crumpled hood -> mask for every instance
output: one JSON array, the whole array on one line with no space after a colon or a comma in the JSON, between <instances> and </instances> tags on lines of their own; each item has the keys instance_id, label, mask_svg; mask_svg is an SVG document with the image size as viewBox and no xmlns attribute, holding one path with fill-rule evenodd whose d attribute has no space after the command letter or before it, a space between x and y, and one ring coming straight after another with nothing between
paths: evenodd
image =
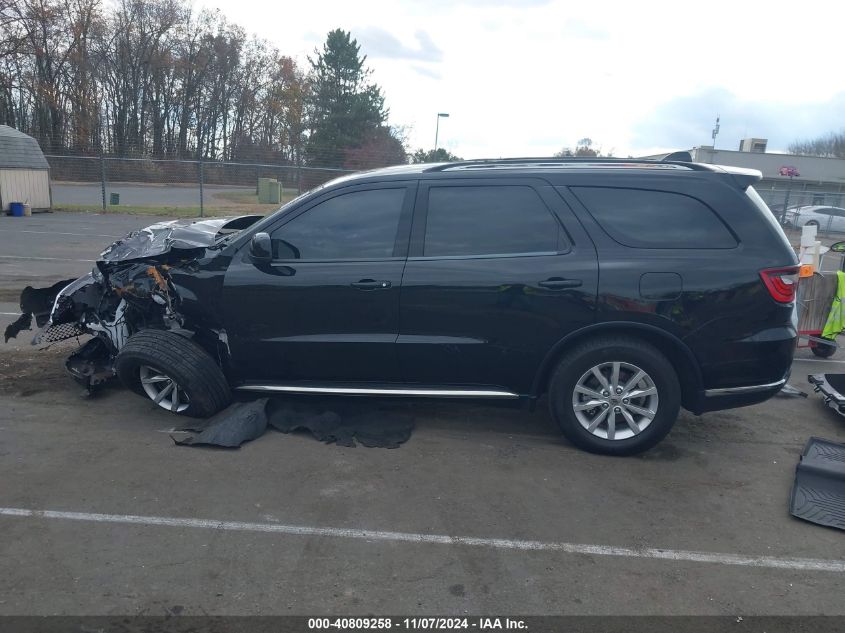
<instances>
[{"instance_id":1,"label":"crumpled hood","mask_svg":"<svg viewBox=\"0 0 845 633\"><path fill-rule=\"evenodd\" d=\"M193 249L210 247L224 237L248 227L263 216L257 215L207 219L198 221L180 220L160 222L132 232L115 242L101 253L98 261L107 262L119 262L158 256L175 249Z\"/></svg>"}]
</instances>

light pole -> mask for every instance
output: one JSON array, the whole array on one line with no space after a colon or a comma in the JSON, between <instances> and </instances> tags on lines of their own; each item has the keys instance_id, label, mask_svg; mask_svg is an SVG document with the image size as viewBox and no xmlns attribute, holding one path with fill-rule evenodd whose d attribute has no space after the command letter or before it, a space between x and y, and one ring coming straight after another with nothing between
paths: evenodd
<instances>
[{"instance_id":1,"label":"light pole","mask_svg":"<svg viewBox=\"0 0 845 633\"><path fill-rule=\"evenodd\" d=\"M448 118L450 114L446 113L438 113L437 116L436 134L435 139L434 150L436 153L438 146L439 128L439 124L440 118Z\"/></svg>"}]
</instances>

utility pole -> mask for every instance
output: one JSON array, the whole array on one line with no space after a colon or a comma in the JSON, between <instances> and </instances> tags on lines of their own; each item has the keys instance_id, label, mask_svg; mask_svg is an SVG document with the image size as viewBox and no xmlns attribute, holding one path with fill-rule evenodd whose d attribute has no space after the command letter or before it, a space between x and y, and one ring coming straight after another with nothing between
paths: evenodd
<instances>
[{"instance_id":1,"label":"utility pole","mask_svg":"<svg viewBox=\"0 0 845 633\"><path fill-rule=\"evenodd\" d=\"M200 209L200 217L204 217L204 163L202 157L200 157L199 162L199 187Z\"/></svg>"},{"instance_id":2,"label":"utility pole","mask_svg":"<svg viewBox=\"0 0 845 633\"><path fill-rule=\"evenodd\" d=\"M102 200L102 211L105 213L107 209L106 202L106 175L105 160L102 149L101 147L100 154L101 190Z\"/></svg>"}]
</instances>

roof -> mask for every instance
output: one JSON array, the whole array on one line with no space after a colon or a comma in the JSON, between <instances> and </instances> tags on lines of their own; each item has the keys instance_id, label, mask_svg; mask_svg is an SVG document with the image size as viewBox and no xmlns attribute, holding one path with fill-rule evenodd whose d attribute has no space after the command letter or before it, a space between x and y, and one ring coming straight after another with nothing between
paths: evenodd
<instances>
[{"instance_id":1,"label":"roof","mask_svg":"<svg viewBox=\"0 0 845 633\"><path fill-rule=\"evenodd\" d=\"M408 164L370 170L342 176L325 184L324 186L384 177L398 178L419 176L431 178L438 173L451 173L456 176L473 172L505 171L522 175L545 175L552 171L581 171L600 172L615 171L668 172L694 174L704 172L730 174L741 181L746 186L761 179L761 174L758 170L719 165L704 164L674 159L678 152L663 160L603 158L518 158L469 160L441 163Z\"/></svg>"},{"instance_id":2,"label":"roof","mask_svg":"<svg viewBox=\"0 0 845 633\"><path fill-rule=\"evenodd\" d=\"M5 125L0 125L0 169L12 168L35 169L49 169L48 163L35 139L15 129Z\"/></svg>"}]
</instances>

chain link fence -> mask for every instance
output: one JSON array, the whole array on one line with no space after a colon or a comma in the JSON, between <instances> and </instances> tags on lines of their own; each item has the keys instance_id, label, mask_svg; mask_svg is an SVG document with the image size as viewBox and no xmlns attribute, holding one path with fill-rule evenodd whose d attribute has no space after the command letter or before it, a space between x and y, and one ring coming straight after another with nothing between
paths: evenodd
<instances>
[{"instance_id":1,"label":"chain link fence","mask_svg":"<svg viewBox=\"0 0 845 633\"><path fill-rule=\"evenodd\" d=\"M300 193L353 170L277 164L188 160L46 155L51 169L52 204L54 209L86 211L141 212L162 215L197 216L271 212ZM278 196L259 197L259 183L263 178L278 182Z\"/></svg>"},{"instance_id":2,"label":"chain link fence","mask_svg":"<svg viewBox=\"0 0 845 633\"><path fill-rule=\"evenodd\" d=\"M332 179L357 170L254 162L228 162L204 160L129 158L94 156L48 155L51 172L52 206L58 210L132 212L189 217L271 212L300 193ZM845 191L806 190L803 186L766 186L765 181L756 188L791 239L797 239L803 225L809 223L817 225L819 235L845 238ZM279 195L270 202L258 195L260 179L271 179L279 183Z\"/></svg>"}]
</instances>

